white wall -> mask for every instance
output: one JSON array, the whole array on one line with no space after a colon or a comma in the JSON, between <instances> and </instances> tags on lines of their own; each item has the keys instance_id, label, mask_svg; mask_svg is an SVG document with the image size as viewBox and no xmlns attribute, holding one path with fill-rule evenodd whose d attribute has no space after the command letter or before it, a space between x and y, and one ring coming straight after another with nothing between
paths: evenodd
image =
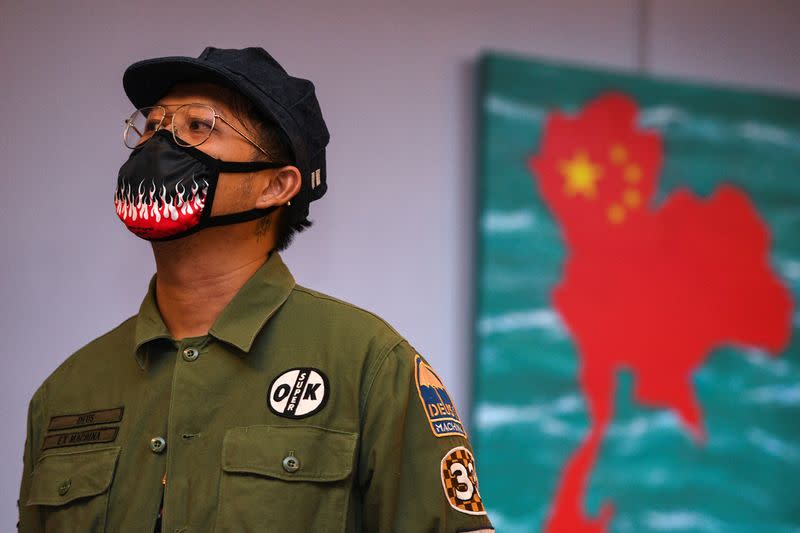
<instances>
[{"instance_id":1,"label":"white wall","mask_svg":"<svg viewBox=\"0 0 800 533\"><path fill-rule=\"evenodd\" d=\"M473 112L474 61L482 49L495 49L624 68L636 67L641 3L635 0L423 1L402 2L203 0L115 2L102 1L4 0L0 4L0 229L2 233L2 332L0 406L7 446L0 467L0 530L13 528L28 400L37 386L67 355L136 311L154 267L147 244L129 235L116 218L111 202L117 169L128 153L120 142L122 119L131 109L121 89L121 73L133 60L164 55L198 55L206 44L224 47L259 45L269 50L290 72L314 80L332 137L328 152L329 194L311 208L317 226L299 238L285 257L299 282L373 310L395 325L438 369L463 412L469 403L473 233ZM800 92L800 3L789 0L648 0L646 63L651 72Z\"/></svg>"}]
</instances>

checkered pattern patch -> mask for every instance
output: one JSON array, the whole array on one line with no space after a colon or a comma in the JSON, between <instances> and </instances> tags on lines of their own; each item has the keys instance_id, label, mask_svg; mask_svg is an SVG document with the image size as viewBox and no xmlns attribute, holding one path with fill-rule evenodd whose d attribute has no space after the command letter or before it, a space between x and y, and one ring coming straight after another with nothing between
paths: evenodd
<instances>
[{"instance_id":1,"label":"checkered pattern patch","mask_svg":"<svg viewBox=\"0 0 800 533\"><path fill-rule=\"evenodd\" d=\"M474 458L471 452L463 446L459 446L450 450L443 458L441 462L441 476L446 499L453 508L461 512L473 515L485 515L486 513L478 488L478 482Z\"/></svg>"}]
</instances>

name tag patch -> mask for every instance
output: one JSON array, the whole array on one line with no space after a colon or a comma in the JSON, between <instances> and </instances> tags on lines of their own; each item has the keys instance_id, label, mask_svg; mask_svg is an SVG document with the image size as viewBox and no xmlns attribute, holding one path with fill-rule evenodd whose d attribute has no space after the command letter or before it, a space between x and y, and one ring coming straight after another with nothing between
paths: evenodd
<instances>
[{"instance_id":1,"label":"name tag patch","mask_svg":"<svg viewBox=\"0 0 800 533\"><path fill-rule=\"evenodd\" d=\"M43 450L77 445L112 442L116 439L119 427L109 427L107 428L97 428L88 430L57 434L46 436L42 447Z\"/></svg>"},{"instance_id":2,"label":"name tag patch","mask_svg":"<svg viewBox=\"0 0 800 533\"><path fill-rule=\"evenodd\" d=\"M443 437L453 435L466 436L462 423L455 407L441 380L431 367L417 354L415 360L415 376L419 397L433 433L437 437Z\"/></svg>"},{"instance_id":3,"label":"name tag patch","mask_svg":"<svg viewBox=\"0 0 800 533\"><path fill-rule=\"evenodd\" d=\"M310 416L320 411L325 405L328 399L330 390L329 383L326 375L318 369L312 368L295 368L284 372L273 380L268 391L268 407L276 415L287 418L298 419Z\"/></svg>"},{"instance_id":4,"label":"name tag patch","mask_svg":"<svg viewBox=\"0 0 800 533\"><path fill-rule=\"evenodd\" d=\"M116 423L122 420L124 408L119 406L118 408L99 410L80 414L62 415L51 417L48 427L48 431L55 431L95 425Z\"/></svg>"},{"instance_id":5,"label":"name tag patch","mask_svg":"<svg viewBox=\"0 0 800 533\"><path fill-rule=\"evenodd\" d=\"M458 511L472 515L485 515L486 513L479 490L474 458L471 452L463 446L459 446L450 450L443 458L441 462L441 475L446 499L451 506Z\"/></svg>"}]
</instances>

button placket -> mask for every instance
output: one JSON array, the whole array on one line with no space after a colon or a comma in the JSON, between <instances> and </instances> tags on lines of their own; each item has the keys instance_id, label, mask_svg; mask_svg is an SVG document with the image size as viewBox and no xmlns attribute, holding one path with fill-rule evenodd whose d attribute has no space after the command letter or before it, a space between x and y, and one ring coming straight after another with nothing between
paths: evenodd
<instances>
[{"instance_id":1,"label":"button placket","mask_svg":"<svg viewBox=\"0 0 800 533\"><path fill-rule=\"evenodd\" d=\"M172 393L170 397L165 438L169 437L172 441L166 442L160 452L153 451L166 457L166 476L170 481L163 486L163 504L162 531L189 530L188 522L189 518L186 505L187 484L191 483L194 472L187 472L187 457L191 457L191 448L187 448L187 444L199 434L194 411L185 407L196 400L194 388L188 385L199 379L204 379L203 365L200 359L201 352L206 352L209 341L207 337L194 337L178 341L175 354L177 357L172 380Z\"/></svg>"}]
</instances>

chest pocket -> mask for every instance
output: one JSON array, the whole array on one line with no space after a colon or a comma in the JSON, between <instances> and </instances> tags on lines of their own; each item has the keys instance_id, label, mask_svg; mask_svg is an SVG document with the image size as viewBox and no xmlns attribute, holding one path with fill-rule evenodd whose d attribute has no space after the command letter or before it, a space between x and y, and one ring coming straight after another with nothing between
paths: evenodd
<instances>
[{"instance_id":1,"label":"chest pocket","mask_svg":"<svg viewBox=\"0 0 800 533\"><path fill-rule=\"evenodd\" d=\"M41 506L44 518L46 531L69 532L104 532L108 502L108 490L112 481L120 449L118 446L105 448L48 454L40 457L34 468L27 505Z\"/></svg>"},{"instance_id":2,"label":"chest pocket","mask_svg":"<svg viewBox=\"0 0 800 533\"><path fill-rule=\"evenodd\" d=\"M225 433L222 455L222 471L216 531L272 531L284 533L299 532L340 532L344 530L347 508L351 490L355 450L358 434L311 426L265 426L234 427Z\"/></svg>"}]
</instances>

